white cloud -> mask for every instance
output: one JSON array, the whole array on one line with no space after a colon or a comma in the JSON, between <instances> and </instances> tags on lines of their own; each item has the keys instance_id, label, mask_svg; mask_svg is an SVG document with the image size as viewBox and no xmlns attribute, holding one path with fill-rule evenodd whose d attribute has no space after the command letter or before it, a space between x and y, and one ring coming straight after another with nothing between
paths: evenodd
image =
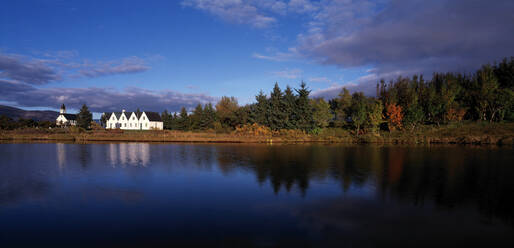
<instances>
[{"instance_id":1,"label":"white cloud","mask_svg":"<svg viewBox=\"0 0 514 248\"><path fill-rule=\"evenodd\" d=\"M290 79L296 79L302 77L303 71L295 68L296 69L287 69L280 71L273 72L272 74L278 77Z\"/></svg>"}]
</instances>

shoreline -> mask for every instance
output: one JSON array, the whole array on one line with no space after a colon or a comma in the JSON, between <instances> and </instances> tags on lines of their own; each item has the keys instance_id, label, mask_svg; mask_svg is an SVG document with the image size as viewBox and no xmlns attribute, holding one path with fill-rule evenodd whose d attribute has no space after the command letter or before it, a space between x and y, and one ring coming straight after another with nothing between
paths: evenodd
<instances>
[{"instance_id":1,"label":"shoreline","mask_svg":"<svg viewBox=\"0 0 514 248\"><path fill-rule=\"evenodd\" d=\"M353 144L468 144L501 145L514 145L514 123L489 124L479 123L471 123L427 128L414 131L405 131L370 133L357 136L347 130L339 129L327 129L323 133L315 135L296 132L271 135L259 135L227 133L218 133L211 131L202 132L162 130L158 131L143 131L97 130L80 132L64 129L45 130L41 129L4 130L0 131L0 141L34 141L59 142L136 142L193 143L291 143L330 143Z\"/></svg>"}]
</instances>

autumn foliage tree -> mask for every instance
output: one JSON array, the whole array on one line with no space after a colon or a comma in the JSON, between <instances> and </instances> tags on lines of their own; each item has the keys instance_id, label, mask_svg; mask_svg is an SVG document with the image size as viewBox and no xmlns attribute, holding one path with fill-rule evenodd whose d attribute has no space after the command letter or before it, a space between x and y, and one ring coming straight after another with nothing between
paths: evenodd
<instances>
[{"instance_id":1,"label":"autumn foliage tree","mask_svg":"<svg viewBox=\"0 0 514 248\"><path fill-rule=\"evenodd\" d=\"M390 103L386 105L386 116L388 123L388 127L390 131L403 128L402 127L402 125L403 115L401 106L398 105L393 103Z\"/></svg>"}]
</instances>

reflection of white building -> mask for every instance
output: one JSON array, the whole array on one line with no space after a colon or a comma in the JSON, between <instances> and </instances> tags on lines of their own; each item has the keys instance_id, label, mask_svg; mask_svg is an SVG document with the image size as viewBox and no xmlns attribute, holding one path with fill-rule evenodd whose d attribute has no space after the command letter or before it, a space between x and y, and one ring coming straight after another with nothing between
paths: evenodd
<instances>
[{"instance_id":1,"label":"reflection of white building","mask_svg":"<svg viewBox=\"0 0 514 248\"><path fill-rule=\"evenodd\" d=\"M57 143L59 144L56 144L57 152L57 158L58 166L60 170L64 169L66 161L66 144L61 143Z\"/></svg>"},{"instance_id":2,"label":"reflection of white building","mask_svg":"<svg viewBox=\"0 0 514 248\"><path fill-rule=\"evenodd\" d=\"M109 159L112 166L118 165L123 167L127 165L133 165L135 166L140 165L145 166L149 163L150 159L150 148L149 144L145 143L121 143L119 144L110 144L108 148Z\"/></svg>"},{"instance_id":3,"label":"reflection of white building","mask_svg":"<svg viewBox=\"0 0 514 248\"><path fill-rule=\"evenodd\" d=\"M66 109L64 104L63 103L60 109L60 113L56 120L56 125L59 126L68 126L70 125L75 126L77 117L75 114L68 114L66 113Z\"/></svg>"},{"instance_id":4,"label":"reflection of white building","mask_svg":"<svg viewBox=\"0 0 514 248\"><path fill-rule=\"evenodd\" d=\"M146 111L138 113L134 112L126 112L124 109L122 112L118 112L106 113L107 118L106 127L108 129L118 129L116 128L127 130L163 130L163 123L161 117L158 113L154 112L146 112Z\"/></svg>"}]
</instances>

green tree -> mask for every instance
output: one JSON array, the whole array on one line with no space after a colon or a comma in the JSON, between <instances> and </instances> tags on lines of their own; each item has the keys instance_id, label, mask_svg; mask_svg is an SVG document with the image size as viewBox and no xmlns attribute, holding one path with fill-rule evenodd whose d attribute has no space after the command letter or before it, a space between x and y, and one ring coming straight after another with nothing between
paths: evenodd
<instances>
[{"instance_id":1,"label":"green tree","mask_svg":"<svg viewBox=\"0 0 514 248\"><path fill-rule=\"evenodd\" d=\"M191 121L187 111L185 107L182 107L179 115L177 121L177 128L178 130L187 131L191 129Z\"/></svg>"},{"instance_id":2,"label":"green tree","mask_svg":"<svg viewBox=\"0 0 514 248\"><path fill-rule=\"evenodd\" d=\"M211 103L207 103L209 104L204 105L203 113L203 117L201 121L201 127L204 129L210 129L214 128L214 123L215 123L217 119L216 112L213 107Z\"/></svg>"},{"instance_id":3,"label":"green tree","mask_svg":"<svg viewBox=\"0 0 514 248\"><path fill-rule=\"evenodd\" d=\"M198 104L194 110L190 117L191 119L191 129L196 130L201 130L205 129L205 126L203 125L204 113L203 108L201 104Z\"/></svg>"},{"instance_id":4,"label":"green tree","mask_svg":"<svg viewBox=\"0 0 514 248\"><path fill-rule=\"evenodd\" d=\"M167 109L166 111L165 109L161 115L161 119L163 120L163 128L166 129L171 129L172 121L172 115L168 113ZM137 113L137 111L136 110L136 115L139 116Z\"/></svg>"},{"instance_id":5,"label":"green tree","mask_svg":"<svg viewBox=\"0 0 514 248\"><path fill-rule=\"evenodd\" d=\"M295 96L293 91L290 86L287 86L284 92L283 101L284 102L283 111L285 115L286 120L284 122L284 128L287 129L296 129L297 127L297 118L296 107L297 97Z\"/></svg>"},{"instance_id":6,"label":"green tree","mask_svg":"<svg viewBox=\"0 0 514 248\"><path fill-rule=\"evenodd\" d=\"M350 107L352 103L352 97L349 91L345 88L343 88L336 99L334 103L335 106L333 107L335 114L335 122L334 122L336 127L342 127L346 123L346 119L350 116Z\"/></svg>"},{"instance_id":7,"label":"green tree","mask_svg":"<svg viewBox=\"0 0 514 248\"><path fill-rule=\"evenodd\" d=\"M298 95L296 104L297 114L297 127L302 130L309 131L314 128L314 122L312 113L313 113L309 98L310 90L306 86L305 82L302 81L299 89L295 89Z\"/></svg>"},{"instance_id":8,"label":"green tree","mask_svg":"<svg viewBox=\"0 0 514 248\"><path fill-rule=\"evenodd\" d=\"M2 115L0 115L0 129L5 130L11 130L16 128L14 121L10 118L6 116Z\"/></svg>"},{"instance_id":9,"label":"green tree","mask_svg":"<svg viewBox=\"0 0 514 248\"><path fill-rule=\"evenodd\" d=\"M474 86L474 92L473 96L475 104L475 110L480 120L487 120L488 118L487 114L489 109L494 108L490 105L494 102L499 84L495 74L491 66L486 65L476 72L473 82Z\"/></svg>"},{"instance_id":10,"label":"green tree","mask_svg":"<svg viewBox=\"0 0 514 248\"><path fill-rule=\"evenodd\" d=\"M263 92L262 89L256 97L256 103L253 107L253 112L252 110L253 115L251 117L253 120L255 122L262 125L269 126L268 118L269 114L268 115L269 109L269 102L266 96Z\"/></svg>"},{"instance_id":11,"label":"green tree","mask_svg":"<svg viewBox=\"0 0 514 248\"><path fill-rule=\"evenodd\" d=\"M104 126L105 128L108 119L107 118L106 114L104 113L101 115L100 122L103 128Z\"/></svg>"},{"instance_id":12,"label":"green tree","mask_svg":"<svg viewBox=\"0 0 514 248\"><path fill-rule=\"evenodd\" d=\"M237 119L236 112L239 107L238 104L237 100L235 97L231 97L223 96L220 101L216 104L216 111L218 119L225 128L228 127L234 128L235 127L237 123Z\"/></svg>"},{"instance_id":13,"label":"green tree","mask_svg":"<svg viewBox=\"0 0 514 248\"><path fill-rule=\"evenodd\" d=\"M322 98L317 98L319 99L315 99L311 100L311 102L313 110L313 119L316 127L320 128L324 128L328 126L329 125L329 121L333 118L333 115L330 109L330 106L328 102L327 102Z\"/></svg>"},{"instance_id":14,"label":"green tree","mask_svg":"<svg viewBox=\"0 0 514 248\"><path fill-rule=\"evenodd\" d=\"M362 92L357 92L352 95L352 99L350 109L352 125L356 128L356 134L359 135L359 133L362 127L366 122L368 117L367 108L366 98Z\"/></svg>"},{"instance_id":15,"label":"green tree","mask_svg":"<svg viewBox=\"0 0 514 248\"><path fill-rule=\"evenodd\" d=\"M383 106L380 100L372 99L370 99L368 104L367 107L367 125L371 130L373 132L378 132L380 124L383 122Z\"/></svg>"},{"instance_id":16,"label":"green tree","mask_svg":"<svg viewBox=\"0 0 514 248\"><path fill-rule=\"evenodd\" d=\"M283 129L287 126L285 124L287 120L287 113L284 112L285 106L286 106L281 89L279 88L278 83L275 83L273 90L270 95L269 104L269 120L268 118L269 127L273 130L278 130Z\"/></svg>"},{"instance_id":17,"label":"green tree","mask_svg":"<svg viewBox=\"0 0 514 248\"><path fill-rule=\"evenodd\" d=\"M77 126L78 126L85 129L89 129L92 121L92 113L91 113L85 103L83 105L77 115Z\"/></svg>"}]
</instances>

